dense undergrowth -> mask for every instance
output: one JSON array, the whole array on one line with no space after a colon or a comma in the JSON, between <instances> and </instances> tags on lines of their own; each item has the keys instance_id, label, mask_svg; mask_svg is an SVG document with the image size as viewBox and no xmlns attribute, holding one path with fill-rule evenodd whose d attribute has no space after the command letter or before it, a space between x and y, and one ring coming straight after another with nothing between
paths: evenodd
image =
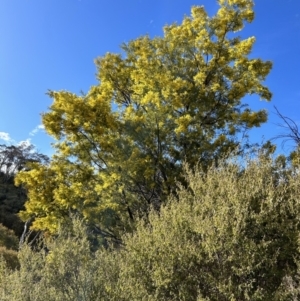
<instances>
[{"instance_id":1,"label":"dense undergrowth","mask_svg":"<svg viewBox=\"0 0 300 301\"><path fill-rule=\"evenodd\" d=\"M288 165L282 157L274 160L267 156L262 155L255 159L244 160L242 164L234 159L221 161L204 173L200 168L192 170L186 167L185 174L188 188L179 187L176 196L171 196L159 212L151 211L146 222L144 218L138 222L136 231L132 234L124 234L122 247L116 248L112 247L100 248L95 252L91 244L89 229L85 225L84 221L74 218L72 228L67 230L62 228L56 237L44 239L39 250L25 243L18 252L19 268L13 269L5 264L5 260L1 260L0 285L0 300L7 300L136 300L290 300L299 300L300 295L299 278L299 265L300 175L297 163Z\"/></svg>"}]
</instances>

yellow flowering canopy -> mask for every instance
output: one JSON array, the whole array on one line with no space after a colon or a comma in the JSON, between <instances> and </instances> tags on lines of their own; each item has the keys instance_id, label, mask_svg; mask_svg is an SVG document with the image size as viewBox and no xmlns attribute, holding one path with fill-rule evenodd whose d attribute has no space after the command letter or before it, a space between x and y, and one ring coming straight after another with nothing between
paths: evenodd
<instances>
[{"instance_id":1,"label":"yellow flowering canopy","mask_svg":"<svg viewBox=\"0 0 300 301\"><path fill-rule=\"evenodd\" d=\"M99 84L92 87L86 95L76 95L66 91L48 92L53 101L48 113L43 114L43 123L47 132L57 139L56 152L49 166L35 164L30 171L19 173L17 183L26 185L28 192L28 200L25 211L21 213L23 219L35 216L34 227L55 232L58 224L66 219L71 212L78 212L90 221L95 222L109 236L118 237L121 231L131 228L137 216L143 216L151 207L158 208L175 188L176 181L183 181L181 175L183 160L192 166L198 163L206 166L215 158L237 147L237 134L244 130L259 126L268 119L265 110L253 111L241 101L244 96L255 94L269 102L272 93L262 84L271 69L271 62L249 57L255 38L242 39L235 33L243 29L245 22L252 22L254 16L252 0L218 0L220 7L215 16L209 17L203 7L193 6L190 17L185 17L181 24L173 24L164 28L164 36L153 38L145 35L122 46L123 55L108 53L96 60Z\"/></svg>"}]
</instances>

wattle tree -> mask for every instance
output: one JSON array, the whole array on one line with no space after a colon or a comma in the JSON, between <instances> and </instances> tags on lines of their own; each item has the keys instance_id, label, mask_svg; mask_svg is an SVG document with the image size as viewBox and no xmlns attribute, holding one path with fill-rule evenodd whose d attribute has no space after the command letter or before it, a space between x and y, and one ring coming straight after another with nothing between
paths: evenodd
<instances>
[{"instance_id":1,"label":"wattle tree","mask_svg":"<svg viewBox=\"0 0 300 301\"><path fill-rule=\"evenodd\" d=\"M34 217L33 228L55 232L59 224L65 222L72 213L76 212L98 226L98 230L106 237L119 238L121 233L134 227L136 218L147 215L151 207L158 210L169 194L175 191L177 181L185 184L181 174L184 161L192 167L199 163L205 169L212 161L235 149L245 147L237 142L240 132L259 126L268 119L265 110L254 111L241 100L247 95L257 95L262 99L271 100L271 93L263 83L271 68L271 62L249 57L255 38L242 39L236 33L242 30L246 22L253 22L253 0L219 0L220 7L215 16L209 17L203 7L194 6L189 17L185 17L180 25L174 24L164 27L164 36L153 38L144 35L122 46L122 54L109 53L96 60L99 84L91 88L86 95L77 95L67 91L50 91L53 102L48 112L43 114L43 123L47 132L57 140L56 151L49 166L33 162L30 171L19 172L16 182L27 187L28 197L25 210L20 214L24 220Z\"/></svg>"}]
</instances>

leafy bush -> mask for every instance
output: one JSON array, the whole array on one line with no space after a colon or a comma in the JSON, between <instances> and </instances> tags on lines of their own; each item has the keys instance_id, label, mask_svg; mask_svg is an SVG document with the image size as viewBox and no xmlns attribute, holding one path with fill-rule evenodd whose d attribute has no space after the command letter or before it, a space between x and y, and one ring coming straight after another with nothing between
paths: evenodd
<instances>
[{"instance_id":1,"label":"leafy bush","mask_svg":"<svg viewBox=\"0 0 300 301\"><path fill-rule=\"evenodd\" d=\"M18 248L18 239L12 230L9 229L4 226L0 223L0 246L3 246L9 249L12 249L17 250Z\"/></svg>"},{"instance_id":2,"label":"leafy bush","mask_svg":"<svg viewBox=\"0 0 300 301\"><path fill-rule=\"evenodd\" d=\"M9 269L15 269L19 267L18 254L16 251L8 249L4 247L0 246L0 258L4 259L5 263Z\"/></svg>"},{"instance_id":3,"label":"leafy bush","mask_svg":"<svg viewBox=\"0 0 300 301\"><path fill-rule=\"evenodd\" d=\"M125 239L126 250L121 265L120 285L128 300L291 300L292 291L296 299L300 297L297 287L299 272L298 268L299 262L300 179L299 170L295 170L291 167L283 171L271 159L263 157L243 163L244 167L237 163L220 162L219 166L212 166L206 174L197 168L194 172L186 170L187 189L182 187L178 193L179 200L171 198L166 206L162 208L160 213L151 212L149 225L141 221L135 234ZM295 289L291 291L291 283Z\"/></svg>"},{"instance_id":4,"label":"leafy bush","mask_svg":"<svg viewBox=\"0 0 300 301\"><path fill-rule=\"evenodd\" d=\"M18 267L18 259L16 250L18 249L18 239L12 230L10 230L1 224L0 225L0 257L2 257L5 261L9 268L14 269Z\"/></svg>"},{"instance_id":5,"label":"leafy bush","mask_svg":"<svg viewBox=\"0 0 300 301\"><path fill-rule=\"evenodd\" d=\"M0 264L0 300L3 301L33 300L37 301L80 300L112 300L107 293L117 281L108 275L113 275L114 258L115 254L100 250L96 253L92 252L87 233L87 229L81 221L74 219L72 232L61 229L58 235L52 239L44 239L41 243L39 251L32 249L30 245L24 244L19 253L20 269L16 270L10 270L2 260Z\"/></svg>"}]
</instances>

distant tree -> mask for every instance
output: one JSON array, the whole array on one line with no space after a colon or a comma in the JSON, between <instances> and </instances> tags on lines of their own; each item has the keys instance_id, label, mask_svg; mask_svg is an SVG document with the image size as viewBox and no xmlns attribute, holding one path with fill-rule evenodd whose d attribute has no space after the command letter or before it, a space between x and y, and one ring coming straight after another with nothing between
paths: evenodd
<instances>
[{"instance_id":1,"label":"distant tree","mask_svg":"<svg viewBox=\"0 0 300 301\"><path fill-rule=\"evenodd\" d=\"M7 181L12 178L13 178L16 173L22 170L26 169L26 164L30 162L39 162L44 164L49 163L49 159L47 156L40 153L36 151L34 145L30 144L24 142L18 145L10 145L0 144L0 171L2 174L1 181Z\"/></svg>"},{"instance_id":2,"label":"distant tree","mask_svg":"<svg viewBox=\"0 0 300 301\"><path fill-rule=\"evenodd\" d=\"M50 159L46 156L36 151L33 145L27 143L23 143L19 145L7 145L1 144L0 147L0 222L7 227L14 230L15 234L20 237L23 230L23 223L17 215L20 210L24 208L24 204L26 200L27 193L23 186L18 187L14 185L14 179L17 173L22 170L28 170L29 166L26 164L34 162L39 162L43 164L48 164Z\"/></svg>"},{"instance_id":3,"label":"distant tree","mask_svg":"<svg viewBox=\"0 0 300 301\"><path fill-rule=\"evenodd\" d=\"M203 7L192 7L192 17L185 17L181 25L173 24L164 28L164 36L151 39L148 35L137 39L123 46L124 55L109 54L97 60L99 85L92 87L86 95L76 95L66 91L48 93L54 99L49 111L43 115L43 123L47 132L57 139L56 152L49 166L33 162L30 171L21 171L17 177L17 183L25 186L29 192L25 211L20 214L24 220L35 216L33 227L55 232L60 222L66 221L70 213L78 212L90 221L95 223L104 235L117 239L122 232L132 228L138 217L147 215L151 207L158 209L176 188L176 180L185 184L181 175L183 160L192 166L199 163L206 168L217 158L237 148L243 151L244 145L238 144L238 135L267 121L266 111L253 111L241 101L244 96L255 94L268 101L272 93L262 84L271 69L271 62L249 57L255 38L242 39L234 34L243 29L245 22L252 22L254 16L252 0L219 0L220 8L215 16L209 18Z\"/></svg>"}]
</instances>

